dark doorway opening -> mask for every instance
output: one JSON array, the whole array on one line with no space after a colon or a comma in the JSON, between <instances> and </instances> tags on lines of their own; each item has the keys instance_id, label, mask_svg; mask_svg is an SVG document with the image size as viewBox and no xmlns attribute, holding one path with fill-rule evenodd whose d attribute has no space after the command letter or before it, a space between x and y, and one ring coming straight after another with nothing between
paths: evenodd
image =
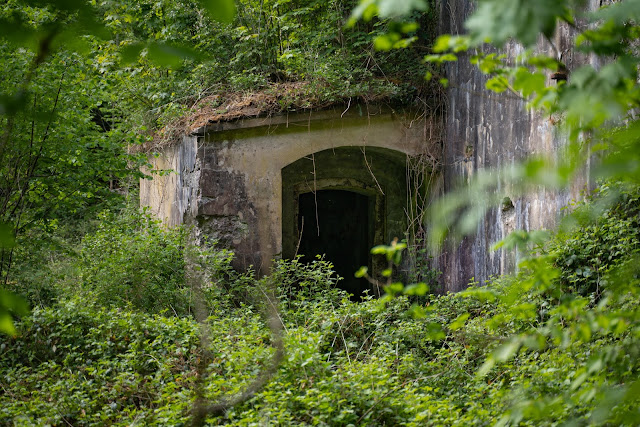
<instances>
[{"instance_id":1,"label":"dark doorway opening","mask_svg":"<svg viewBox=\"0 0 640 427\"><path fill-rule=\"evenodd\" d=\"M337 285L353 295L353 300L359 300L365 291L371 288L365 279L354 278L354 273L362 266L368 266L373 227L370 220L373 204L371 198L355 192L343 190L319 190L314 193L310 192L300 194L298 202L298 229L301 233L298 253L304 256L303 260L310 262L319 254L324 254L327 260L333 263L337 274L344 278Z\"/></svg>"}]
</instances>

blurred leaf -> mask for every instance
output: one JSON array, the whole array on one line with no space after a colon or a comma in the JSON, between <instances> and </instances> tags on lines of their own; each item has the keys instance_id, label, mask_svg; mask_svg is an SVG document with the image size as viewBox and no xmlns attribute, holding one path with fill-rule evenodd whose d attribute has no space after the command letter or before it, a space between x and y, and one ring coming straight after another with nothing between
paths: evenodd
<instances>
[{"instance_id":1,"label":"blurred leaf","mask_svg":"<svg viewBox=\"0 0 640 427\"><path fill-rule=\"evenodd\" d=\"M403 284L399 282L394 282L384 287L384 291L388 294L393 296L398 294L402 292L404 288Z\"/></svg>"},{"instance_id":2,"label":"blurred leaf","mask_svg":"<svg viewBox=\"0 0 640 427\"><path fill-rule=\"evenodd\" d=\"M0 115L11 116L24 109L27 99L25 92L19 91L14 94L10 94L0 93Z\"/></svg>"},{"instance_id":3,"label":"blurred leaf","mask_svg":"<svg viewBox=\"0 0 640 427\"><path fill-rule=\"evenodd\" d=\"M15 239L14 228L12 224L0 222L0 248L13 248L15 245Z\"/></svg>"},{"instance_id":4,"label":"blurred leaf","mask_svg":"<svg viewBox=\"0 0 640 427\"><path fill-rule=\"evenodd\" d=\"M226 24L231 24L235 18L236 10L236 6L234 0L197 0L198 4L204 9L213 20Z\"/></svg>"},{"instance_id":5,"label":"blurred leaf","mask_svg":"<svg viewBox=\"0 0 640 427\"><path fill-rule=\"evenodd\" d=\"M480 378L485 376L492 370L495 365L496 361L495 360L492 356L489 356L478 370L475 375Z\"/></svg>"},{"instance_id":6,"label":"blurred leaf","mask_svg":"<svg viewBox=\"0 0 640 427\"><path fill-rule=\"evenodd\" d=\"M429 290L429 286L425 283L416 283L418 284L414 284L406 286L404 290L404 294L407 295L411 295L422 296L426 295Z\"/></svg>"},{"instance_id":7,"label":"blurred leaf","mask_svg":"<svg viewBox=\"0 0 640 427\"><path fill-rule=\"evenodd\" d=\"M626 1L621 1L610 4L592 13L592 19L597 20L612 20L618 24L624 24L632 20L639 21L640 19L640 0L624 0Z\"/></svg>"},{"instance_id":8,"label":"blurred leaf","mask_svg":"<svg viewBox=\"0 0 640 427\"><path fill-rule=\"evenodd\" d=\"M368 272L368 267L364 266L362 266L355 272L354 276L358 278L361 278L366 276Z\"/></svg>"},{"instance_id":9,"label":"blurred leaf","mask_svg":"<svg viewBox=\"0 0 640 427\"><path fill-rule=\"evenodd\" d=\"M492 246L492 250L496 250L501 248L510 249L516 248L522 251L527 251L530 245L540 245L550 238L551 234L545 230L535 230L531 231L519 230L515 230L509 234L503 239Z\"/></svg>"},{"instance_id":10,"label":"blurred leaf","mask_svg":"<svg viewBox=\"0 0 640 427\"><path fill-rule=\"evenodd\" d=\"M507 361L513 357L521 347L521 342L518 337L514 337L504 344L500 346L492 352L493 356L497 362L503 362Z\"/></svg>"},{"instance_id":11,"label":"blurred leaf","mask_svg":"<svg viewBox=\"0 0 640 427\"><path fill-rule=\"evenodd\" d=\"M123 64L128 64L135 63L145 46L145 44L141 42L138 42L130 44L121 47L120 52Z\"/></svg>"},{"instance_id":12,"label":"blurred leaf","mask_svg":"<svg viewBox=\"0 0 640 427\"><path fill-rule=\"evenodd\" d=\"M20 16L15 16L11 19L0 17L0 39L4 39L20 46L26 46L35 44L35 42L39 33L38 31L26 25Z\"/></svg>"},{"instance_id":13,"label":"blurred leaf","mask_svg":"<svg viewBox=\"0 0 640 427\"><path fill-rule=\"evenodd\" d=\"M465 325L467 320L470 316L470 314L468 313L464 313L459 316L452 322L449 325L449 329L452 330L457 330L461 328Z\"/></svg>"},{"instance_id":14,"label":"blurred leaf","mask_svg":"<svg viewBox=\"0 0 640 427\"><path fill-rule=\"evenodd\" d=\"M29 313L29 309L25 300L18 296L3 289L0 289L0 333L4 333L10 335L15 335L16 331L13 322L12 314L20 316L24 316Z\"/></svg>"},{"instance_id":15,"label":"blurred leaf","mask_svg":"<svg viewBox=\"0 0 640 427\"><path fill-rule=\"evenodd\" d=\"M354 8L349 19L348 25L353 25L358 20L370 21L374 16L378 16L383 19L391 18L397 19L409 16L414 11L426 11L428 8L428 2L424 0L360 0L359 4Z\"/></svg>"},{"instance_id":16,"label":"blurred leaf","mask_svg":"<svg viewBox=\"0 0 640 427\"><path fill-rule=\"evenodd\" d=\"M515 38L526 46L534 45L537 41L540 33L550 37L555 29L557 17L566 15L567 0L540 0L536 1L522 0L486 0L480 2L475 12L465 21L465 26L469 31L475 45L490 41L500 46L511 38Z\"/></svg>"},{"instance_id":17,"label":"blurred leaf","mask_svg":"<svg viewBox=\"0 0 640 427\"><path fill-rule=\"evenodd\" d=\"M174 44L169 44L158 42L152 42L147 44L147 56L150 61L157 65L176 68L180 66L185 59L198 60L203 58L202 54L191 48Z\"/></svg>"}]
</instances>

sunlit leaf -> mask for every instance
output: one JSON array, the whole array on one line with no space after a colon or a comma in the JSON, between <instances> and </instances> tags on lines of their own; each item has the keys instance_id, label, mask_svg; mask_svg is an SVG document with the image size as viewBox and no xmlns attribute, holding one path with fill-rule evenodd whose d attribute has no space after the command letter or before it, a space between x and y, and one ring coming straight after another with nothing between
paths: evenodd
<instances>
[{"instance_id":1,"label":"sunlit leaf","mask_svg":"<svg viewBox=\"0 0 640 427\"><path fill-rule=\"evenodd\" d=\"M366 276L368 272L368 268L366 266L362 266L355 272L354 276L357 278L361 278Z\"/></svg>"},{"instance_id":2,"label":"sunlit leaf","mask_svg":"<svg viewBox=\"0 0 640 427\"><path fill-rule=\"evenodd\" d=\"M426 295L429 290L429 286L425 283L419 283L406 286L404 290L404 294L407 295L414 295L421 296Z\"/></svg>"},{"instance_id":3,"label":"sunlit leaf","mask_svg":"<svg viewBox=\"0 0 640 427\"><path fill-rule=\"evenodd\" d=\"M24 299L3 289L0 289L0 333L4 333L10 335L15 335L16 331L13 322L13 318L12 314L19 316L24 316L28 314L29 310L28 305Z\"/></svg>"},{"instance_id":4,"label":"sunlit leaf","mask_svg":"<svg viewBox=\"0 0 640 427\"><path fill-rule=\"evenodd\" d=\"M468 313L464 313L459 316L452 322L448 326L450 330L457 330L463 327L470 316L470 314Z\"/></svg>"},{"instance_id":5,"label":"sunlit leaf","mask_svg":"<svg viewBox=\"0 0 640 427\"><path fill-rule=\"evenodd\" d=\"M497 362L504 362L512 358L517 352L521 346L521 342L519 338L512 338L510 341L500 346L492 353L494 357Z\"/></svg>"}]
</instances>

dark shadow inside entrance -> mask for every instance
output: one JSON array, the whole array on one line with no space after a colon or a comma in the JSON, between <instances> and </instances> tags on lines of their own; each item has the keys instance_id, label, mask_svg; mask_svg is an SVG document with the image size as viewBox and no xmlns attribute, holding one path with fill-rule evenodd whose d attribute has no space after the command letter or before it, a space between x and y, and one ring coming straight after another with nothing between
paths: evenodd
<instances>
[{"instance_id":1,"label":"dark shadow inside entrance","mask_svg":"<svg viewBox=\"0 0 640 427\"><path fill-rule=\"evenodd\" d=\"M298 253L304 255L303 260L309 262L315 259L317 254L324 254L327 260L333 263L337 274L344 278L337 285L353 295L353 300L359 300L365 291L371 288L365 279L354 278L354 273L362 266L368 265L370 247L373 227L370 220L373 204L371 198L355 192L342 190L319 190L314 193L310 192L300 194L298 202L298 230L302 230Z\"/></svg>"}]
</instances>

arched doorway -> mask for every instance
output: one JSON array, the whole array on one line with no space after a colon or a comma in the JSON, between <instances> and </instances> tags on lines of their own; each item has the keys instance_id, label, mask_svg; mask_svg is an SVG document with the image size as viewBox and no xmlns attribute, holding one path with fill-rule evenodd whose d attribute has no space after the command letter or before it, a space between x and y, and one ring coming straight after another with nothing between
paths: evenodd
<instances>
[{"instance_id":1,"label":"arched doorway","mask_svg":"<svg viewBox=\"0 0 640 427\"><path fill-rule=\"evenodd\" d=\"M362 266L369 266L369 251L373 242L373 208L374 198L352 191L344 190L326 189L300 194L298 200L298 214L297 218L299 234L298 254L303 256L303 260L312 260L320 253L333 263L336 273L344 279L340 284L343 289L357 297L370 288L365 279L354 278L354 273Z\"/></svg>"},{"instance_id":2,"label":"arched doorway","mask_svg":"<svg viewBox=\"0 0 640 427\"><path fill-rule=\"evenodd\" d=\"M358 299L366 290L376 295L379 290L373 289L366 280L354 278L354 273L362 266L367 266L375 274L385 267L379 260L372 260L369 254L371 247L389 242L396 237L403 239L406 228L405 210L407 205L406 184L406 155L388 149L355 147L341 147L316 153L294 162L282 169L282 231L283 257L288 259L303 254L303 260L312 261L316 255L322 255L334 264L336 272L344 279L337 284Z\"/></svg>"}]
</instances>

